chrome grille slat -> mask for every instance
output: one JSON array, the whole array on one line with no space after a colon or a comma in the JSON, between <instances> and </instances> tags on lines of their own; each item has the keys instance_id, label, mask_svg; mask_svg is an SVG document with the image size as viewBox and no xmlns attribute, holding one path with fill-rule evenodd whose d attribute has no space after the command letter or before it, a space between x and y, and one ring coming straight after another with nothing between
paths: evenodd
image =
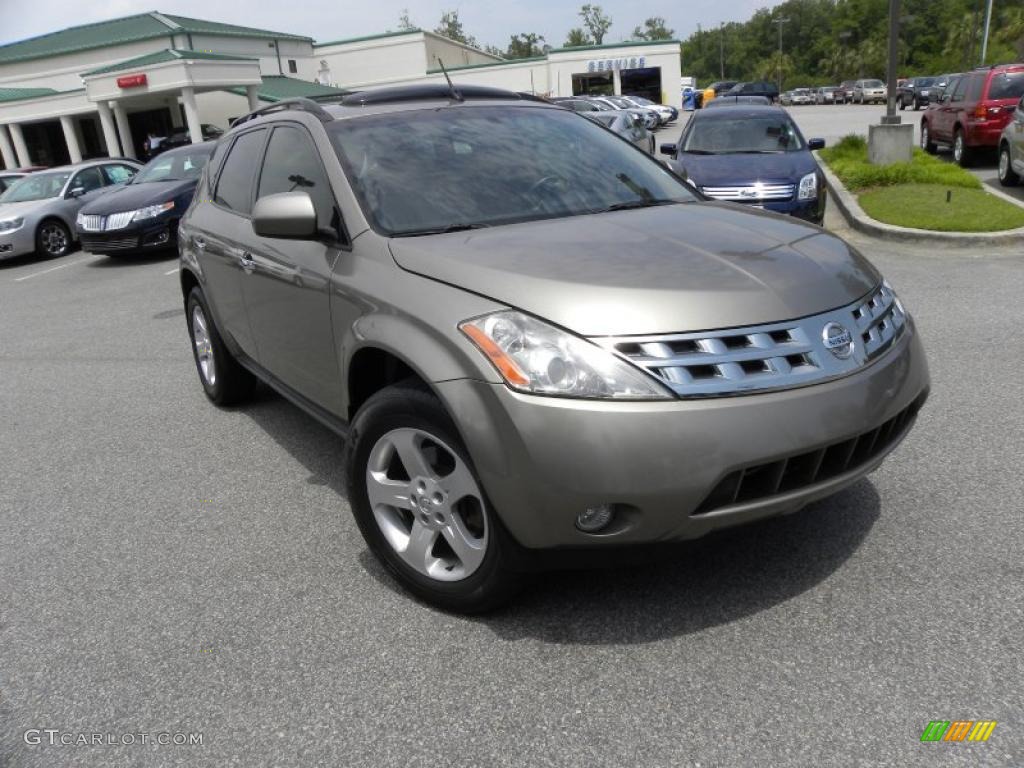
<instances>
[{"instance_id":1,"label":"chrome grille slat","mask_svg":"<svg viewBox=\"0 0 1024 768\"><path fill-rule=\"evenodd\" d=\"M661 379L681 397L717 397L784 389L818 383L854 373L881 355L894 344L906 327L907 318L899 302L889 287L883 284L864 298L844 307L806 318L760 326L641 337L600 338L594 341ZM825 326L837 322L851 332L854 351L843 360L825 346L823 337Z\"/></svg>"},{"instance_id":2,"label":"chrome grille slat","mask_svg":"<svg viewBox=\"0 0 1024 768\"><path fill-rule=\"evenodd\" d=\"M134 211L116 213L108 215L105 230L108 231L123 229L131 223Z\"/></svg>"},{"instance_id":3,"label":"chrome grille slat","mask_svg":"<svg viewBox=\"0 0 1024 768\"><path fill-rule=\"evenodd\" d=\"M770 184L758 183L749 185L725 186L705 186L700 189L705 196L718 200L745 202L779 201L792 199L795 189L795 184Z\"/></svg>"},{"instance_id":4,"label":"chrome grille slat","mask_svg":"<svg viewBox=\"0 0 1024 768\"><path fill-rule=\"evenodd\" d=\"M81 218L82 230L91 232L102 231L104 226L104 217L99 215L83 215Z\"/></svg>"}]
</instances>

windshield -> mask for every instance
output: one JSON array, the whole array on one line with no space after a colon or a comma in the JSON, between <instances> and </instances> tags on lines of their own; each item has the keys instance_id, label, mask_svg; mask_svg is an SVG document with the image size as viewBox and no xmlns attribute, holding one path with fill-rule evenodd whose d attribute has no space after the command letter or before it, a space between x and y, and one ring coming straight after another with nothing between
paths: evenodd
<instances>
[{"instance_id":1,"label":"windshield","mask_svg":"<svg viewBox=\"0 0 1024 768\"><path fill-rule=\"evenodd\" d=\"M630 207L694 201L683 182L650 157L584 117L567 111L532 107L461 106L334 121L327 126L336 152L368 218L377 230L391 236L412 235L533 220L566 217Z\"/></svg>"},{"instance_id":2,"label":"windshield","mask_svg":"<svg viewBox=\"0 0 1024 768\"><path fill-rule=\"evenodd\" d=\"M16 181L0 198L0 202L5 203L34 201L58 197L71 174L70 172L55 172L51 173L36 173Z\"/></svg>"},{"instance_id":3,"label":"windshield","mask_svg":"<svg viewBox=\"0 0 1024 768\"><path fill-rule=\"evenodd\" d=\"M938 78L930 77L925 77L923 78L917 78L915 82L917 86L924 87L930 86L936 84Z\"/></svg>"},{"instance_id":4,"label":"windshield","mask_svg":"<svg viewBox=\"0 0 1024 768\"><path fill-rule=\"evenodd\" d=\"M1024 95L1024 71L1001 73L991 79L988 99L1017 99Z\"/></svg>"},{"instance_id":5,"label":"windshield","mask_svg":"<svg viewBox=\"0 0 1024 768\"><path fill-rule=\"evenodd\" d=\"M787 115L772 115L758 116L747 115L727 118L694 120L693 125L687 136L682 148L683 152L700 154L761 153L790 152L802 150L804 146L801 136Z\"/></svg>"},{"instance_id":6,"label":"windshield","mask_svg":"<svg viewBox=\"0 0 1024 768\"><path fill-rule=\"evenodd\" d=\"M877 80L867 80L863 82L863 87L872 88L877 88L884 87L884 83L882 81L875 79Z\"/></svg>"},{"instance_id":7,"label":"windshield","mask_svg":"<svg viewBox=\"0 0 1024 768\"><path fill-rule=\"evenodd\" d=\"M148 163L135 177L131 183L135 185L144 183L162 181L176 181L197 179L209 159L211 151L208 146L201 149L178 151L162 154Z\"/></svg>"}]
</instances>

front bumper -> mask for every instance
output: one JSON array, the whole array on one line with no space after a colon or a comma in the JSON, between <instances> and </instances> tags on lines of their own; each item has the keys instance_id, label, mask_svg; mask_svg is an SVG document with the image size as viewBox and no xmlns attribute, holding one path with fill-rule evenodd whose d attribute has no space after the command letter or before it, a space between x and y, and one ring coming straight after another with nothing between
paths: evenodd
<instances>
[{"instance_id":1,"label":"front bumper","mask_svg":"<svg viewBox=\"0 0 1024 768\"><path fill-rule=\"evenodd\" d=\"M35 234L33 228L26 224L12 232L0 233L0 260L6 259L33 253L35 249Z\"/></svg>"},{"instance_id":2,"label":"front bumper","mask_svg":"<svg viewBox=\"0 0 1024 768\"><path fill-rule=\"evenodd\" d=\"M845 487L877 467L906 434L930 384L925 356L912 322L908 322L907 330L886 355L856 374L820 385L756 395L649 403L566 400L517 394L503 385L470 380L443 381L435 386L456 420L490 499L510 534L527 549L578 548L668 542L699 537L713 530L793 511ZM888 425L886 440L873 453L818 482L708 508L708 500L730 476L847 442ZM608 502L620 506L620 524L605 535L584 534L574 526L579 511Z\"/></svg>"},{"instance_id":3,"label":"front bumper","mask_svg":"<svg viewBox=\"0 0 1024 768\"><path fill-rule=\"evenodd\" d=\"M176 248L178 220L155 220L140 226L130 226L122 229L100 232L88 232L79 230L78 234L83 250L91 253L102 254L116 253L121 254L139 253Z\"/></svg>"}]
</instances>

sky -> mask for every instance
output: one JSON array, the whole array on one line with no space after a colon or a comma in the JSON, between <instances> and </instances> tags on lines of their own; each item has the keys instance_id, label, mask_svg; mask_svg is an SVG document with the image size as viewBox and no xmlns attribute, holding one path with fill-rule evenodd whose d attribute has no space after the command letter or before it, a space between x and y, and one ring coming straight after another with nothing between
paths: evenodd
<instances>
[{"instance_id":1,"label":"sky","mask_svg":"<svg viewBox=\"0 0 1024 768\"><path fill-rule=\"evenodd\" d=\"M0 44L11 42L81 24L156 10L167 13L306 35L321 41L374 34L396 29L400 13L407 8L413 24L433 30L445 10L457 10L466 31L481 43L505 48L512 33L537 32L554 48L564 44L568 29L582 25L577 13L584 1L601 5L614 22L604 42L615 42L628 38L634 27L653 16L662 16L680 39L687 37L701 24L706 29L723 22L747 20L757 8L775 5L775 0L569 0L513 0L499 3L489 0L372 0L357 3L350 0L253 0L101 0L95 3L78 0L0 0Z\"/></svg>"}]
</instances>

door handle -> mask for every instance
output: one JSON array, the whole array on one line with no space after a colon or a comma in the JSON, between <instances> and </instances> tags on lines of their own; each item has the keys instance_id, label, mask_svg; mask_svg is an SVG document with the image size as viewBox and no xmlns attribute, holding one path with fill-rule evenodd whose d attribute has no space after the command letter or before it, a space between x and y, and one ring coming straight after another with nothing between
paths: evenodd
<instances>
[{"instance_id":1,"label":"door handle","mask_svg":"<svg viewBox=\"0 0 1024 768\"><path fill-rule=\"evenodd\" d=\"M256 266L251 253L246 251L241 254L240 261L241 266L246 272L250 273L254 270Z\"/></svg>"}]
</instances>

